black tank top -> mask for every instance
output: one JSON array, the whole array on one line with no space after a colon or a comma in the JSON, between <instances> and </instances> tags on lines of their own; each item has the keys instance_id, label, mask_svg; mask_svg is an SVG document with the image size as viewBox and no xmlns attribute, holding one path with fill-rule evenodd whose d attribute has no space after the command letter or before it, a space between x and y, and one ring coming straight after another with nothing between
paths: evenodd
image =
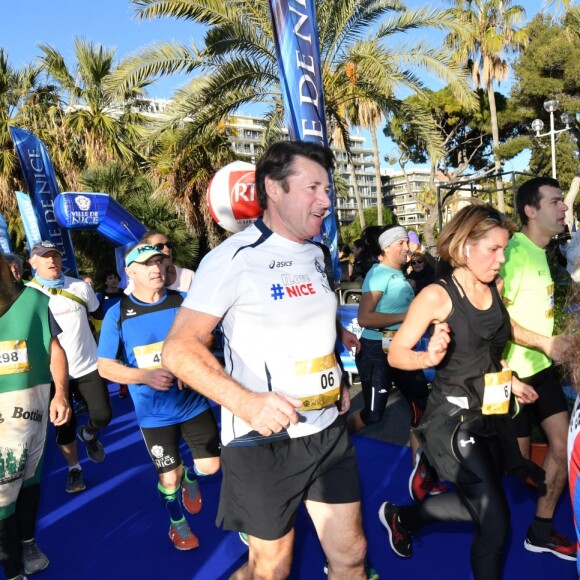
<instances>
[{"instance_id":1,"label":"black tank top","mask_svg":"<svg viewBox=\"0 0 580 580\"><path fill-rule=\"evenodd\" d=\"M511 335L509 316L494 283L488 285L492 295L492 305L486 310L479 310L472 305L454 277L447 276L436 283L446 290L451 299L452 309L445 322L449 324L451 342L445 357L437 369L433 387L432 399L433 406L444 406L438 410L452 414L467 406L471 410L481 410L484 385L484 373L501 371L500 359L506 344Z\"/></svg>"}]
</instances>

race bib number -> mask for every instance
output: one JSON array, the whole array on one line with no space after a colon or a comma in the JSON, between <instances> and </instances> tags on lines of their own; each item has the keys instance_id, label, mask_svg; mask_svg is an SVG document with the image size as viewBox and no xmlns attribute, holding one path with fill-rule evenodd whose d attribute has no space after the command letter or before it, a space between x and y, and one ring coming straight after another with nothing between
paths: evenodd
<instances>
[{"instance_id":1,"label":"race bib number","mask_svg":"<svg viewBox=\"0 0 580 580\"><path fill-rule=\"evenodd\" d=\"M508 413L511 394L512 371L509 369L505 369L495 373L486 373L484 376L484 395L482 407L482 414L486 415L503 414Z\"/></svg>"},{"instance_id":2,"label":"race bib number","mask_svg":"<svg viewBox=\"0 0 580 580\"><path fill-rule=\"evenodd\" d=\"M151 369L162 368L161 361L161 353L163 345L163 341L152 344L134 347L134 353L138 368L145 369Z\"/></svg>"},{"instance_id":3,"label":"race bib number","mask_svg":"<svg viewBox=\"0 0 580 580\"><path fill-rule=\"evenodd\" d=\"M394 336L395 336L396 331L390 330L384 330L382 333L382 348L385 353L389 352L390 345Z\"/></svg>"},{"instance_id":4,"label":"race bib number","mask_svg":"<svg viewBox=\"0 0 580 580\"><path fill-rule=\"evenodd\" d=\"M333 353L316 358L294 362L295 385L293 387L293 395L302 401L302 406L297 409L298 411L319 410L336 402L340 397L341 371Z\"/></svg>"},{"instance_id":5,"label":"race bib number","mask_svg":"<svg viewBox=\"0 0 580 580\"><path fill-rule=\"evenodd\" d=\"M27 345L25 340L0 341L0 375L4 375L15 374L30 371L30 366L28 356Z\"/></svg>"}]
</instances>

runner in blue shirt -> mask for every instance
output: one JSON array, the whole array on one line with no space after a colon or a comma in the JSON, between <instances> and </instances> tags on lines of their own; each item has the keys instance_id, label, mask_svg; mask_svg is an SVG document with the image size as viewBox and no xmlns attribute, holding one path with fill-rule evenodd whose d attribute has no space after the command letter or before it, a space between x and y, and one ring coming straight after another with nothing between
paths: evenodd
<instances>
[{"instance_id":1,"label":"runner in blue shirt","mask_svg":"<svg viewBox=\"0 0 580 580\"><path fill-rule=\"evenodd\" d=\"M198 539L191 531L183 513L178 494L181 487L183 507L191 514L198 513L201 508L201 496L196 476L213 474L220 468L219 441L216 423L206 398L179 382L172 374L161 367L160 358L163 343L184 296L180 293L165 288L165 255L155 247L147 244L139 244L128 253L125 260L127 273L134 285L133 292L116 304L108 311L102 326L98 350L98 366L100 374L111 381L128 384L135 407L138 423L159 478L158 488L160 496L170 515L170 538L177 549L188 550L199 546ZM183 467L179 450L181 436L187 443L194 459L194 468Z\"/></svg>"}]
</instances>

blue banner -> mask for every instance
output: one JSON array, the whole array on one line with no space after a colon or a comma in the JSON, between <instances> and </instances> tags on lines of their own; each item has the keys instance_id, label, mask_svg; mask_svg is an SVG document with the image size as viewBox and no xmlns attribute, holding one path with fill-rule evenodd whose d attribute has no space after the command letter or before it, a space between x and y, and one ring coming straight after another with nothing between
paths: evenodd
<instances>
[{"instance_id":1,"label":"blue banner","mask_svg":"<svg viewBox=\"0 0 580 580\"><path fill-rule=\"evenodd\" d=\"M43 240L50 240L58 247L62 254L63 271L78 277L76 262L69 232L61 229L56 220L54 212L54 201L59 192L53 166L45 146L35 135L15 127L9 127L20 162L22 173L28 189L34 212L36 216L39 230Z\"/></svg>"},{"instance_id":2,"label":"blue banner","mask_svg":"<svg viewBox=\"0 0 580 580\"><path fill-rule=\"evenodd\" d=\"M28 194L16 190L16 197L24 228L29 252L31 252L33 245L40 242L43 240L42 239L38 224L31 200Z\"/></svg>"},{"instance_id":3,"label":"blue banner","mask_svg":"<svg viewBox=\"0 0 580 580\"><path fill-rule=\"evenodd\" d=\"M67 229L94 230L115 246L123 246L136 243L146 231L146 227L114 199L107 194L103 193L71 192L63 192L55 198L54 207L55 216L59 225Z\"/></svg>"},{"instance_id":4,"label":"blue banner","mask_svg":"<svg viewBox=\"0 0 580 580\"><path fill-rule=\"evenodd\" d=\"M321 68L315 0L270 0L270 6L282 94L288 125L288 130L292 140L314 141L328 146L328 140ZM321 234L322 241L330 248L336 280L340 280L341 271L338 256L337 226L334 208L334 195L331 190L331 210L323 223Z\"/></svg>"},{"instance_id":5,"label":"blue banner","mask_svg":"<svg viewBox=\"0 0 580 580\"><path fill-rule=\"evenodd\" d=\"M10 239L8 231L8 225L5 219L1 213L0 216L0 248L3 253L9 253L12 251L11 246Z\"/></svg>"}]
</instances>

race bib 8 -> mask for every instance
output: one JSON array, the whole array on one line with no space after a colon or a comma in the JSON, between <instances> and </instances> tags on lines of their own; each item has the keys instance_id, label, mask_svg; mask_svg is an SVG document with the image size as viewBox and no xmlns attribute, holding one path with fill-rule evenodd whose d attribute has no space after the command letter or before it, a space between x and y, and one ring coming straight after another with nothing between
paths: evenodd
<instances>
[{"instance_id":1,"label":"race bib 8","mask_svg":"<svg viewBox=\"0 0 580 580\"><path fill-rule=\"evenodd\" d=\"M315 358L296 361L294 365L295 382L292 395L301 400L303 405L296 410L304 411L321 409L335 403L340 397L341 372L334 353Z\"/></svg>"},{"instance_id":2,"label":"race bib 8","mask_svg":"<svg viewBox=\"0 0 580 580\"><path fill-rule=\"evenodd\" d=\"M0 341L0 375L16 374L26 372L30 370L30 364L28 358L28 354L26 340L20 340Z\"/></svg>"},{"instance_id":3,"label":"race bib 8","mask_svg":"<svg viewBox=\"0 0 580 580\"><path fill-rule=\"evenodd\" d=\"M389 353L389 348L393 338L395 335L396 331L390 330L386 330L382 331L382 348L385 353Z\"/></svg>"},{"instance_id":4,"label":"race bib 8","mask_svg":"<svg viewBox=\"0 0 580 580\"><path fill-rule=\"evenodd\" d=\"M484 397L482 407L482 414L487 415L500 414L504 414L508 413L511 394L512 371L509 369L503 369L502 371L493 373L486 373L484 376Z\"/></svg>"},{"instance_id":5,"label":"race bib 8","mask_svg":"<svg viewBox=\"0 0 580 580\"><path fill-rule=\"evenodd\" d=\"M161 361L161 353L163 345L163 341L152 344L134 347L134 353L138 368L145 369L151 369L162 368Z\"/></svg>"}]
</instances>

